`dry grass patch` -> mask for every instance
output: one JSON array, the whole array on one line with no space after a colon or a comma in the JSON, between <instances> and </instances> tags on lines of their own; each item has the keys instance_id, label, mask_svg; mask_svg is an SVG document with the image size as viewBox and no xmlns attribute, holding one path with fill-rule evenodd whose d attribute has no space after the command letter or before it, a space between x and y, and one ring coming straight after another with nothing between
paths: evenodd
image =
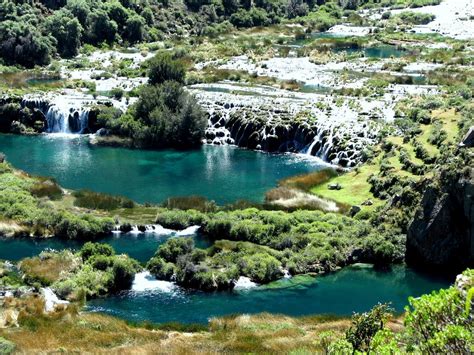
<instances>
[{"instance_id":1,"label":"dry grass patch","mask_svg":"<svg viewBox=\"0 0 474 355\"><path fill-rule=\"evenodd\" d=\"M106 315L86 313L78 315L47 317L31 317L23 320L20 328L12 328L0 330L0 336L15 343L19 353L43 353L55 351L72 352L136 354L171 354L258 353L320 353L324 348L324 338L328 333L333 337L341 337L350 325L350 319L319 316L296 318L285 316L265 314L232 316L210 320L209 331L189 332L154 330L131 326L123 321ZM402 320L397 318L388 322L388 327L396 331L402 328Z\"/></svg>"},{"instance_id":2,"label":"dry grass patch","mask_svg":"<svg viewBox=\"0 0 474 355\"><path fill-rule=\"evenodd\" d=\"M39 257L27 258L20 263L20 269L25 275L25 276L31 283L38 282L46 286L66 277L70 273L76 269L81 265L82 261L79 257L75 255L70 251L64 251L57 253L42 252Z\"/></svg>"}]
</instances>

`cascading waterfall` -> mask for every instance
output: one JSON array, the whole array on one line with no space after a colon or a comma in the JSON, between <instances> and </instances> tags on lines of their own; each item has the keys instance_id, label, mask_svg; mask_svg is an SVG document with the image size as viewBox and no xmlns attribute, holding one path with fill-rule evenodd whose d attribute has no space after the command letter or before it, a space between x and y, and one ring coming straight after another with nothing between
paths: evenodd
<instances>
[{"instance_id":1,"label":"cascading waterfall","mask_svg":"<svg viewBox=\"0 0 474 355\"><path fill-rule=\"evenodd\" d=\"M21 103L22 107L27 107L31 109L37 109L44 115L47 125L45 132L50 133L57 133L80 134L84 133L88 129L89 113L89 108L85 107L74 108L71 102L64 101L53 103L37 98L30 98L28 99L23 99Z\"/></svg>"},{"instance_id":2,"label":"cascading waterfall","mask_svg":"<svg viewBox=\"0 0 474 355\"><path fill-rule=\"evenodd\" d=\"M89 109L82 108L78 110L68 109L70 110L65 110L62 108L55 105L50 106L46 114L47 128L47 133L73 133L82 134L88 128Z\"/></svg>"}]
</instances>

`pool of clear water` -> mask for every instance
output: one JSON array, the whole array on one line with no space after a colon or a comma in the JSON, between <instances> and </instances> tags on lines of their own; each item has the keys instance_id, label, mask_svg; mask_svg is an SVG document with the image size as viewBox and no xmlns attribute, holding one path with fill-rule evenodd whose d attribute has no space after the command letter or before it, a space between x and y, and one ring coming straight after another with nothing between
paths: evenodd
<instances>
[{"instance_id":1,"label":"pool of clear water","mask_svg":"<svg viewBox=\"0 0 474 355\"><path fill-rule=\"evenodd\" d=\"M88 137L66 137L54 134L34 136L0 135L0 151L6 154L8 161L18 168L32 174L53 177L65 188L76 189L90 189L100 192L126 196L140 203L148 202L159 203L169 197L178 196L201 195L213 200L220 204L230 203L240 199L247 199L256 202L263 201L265 192L276 186L277 182L286 177L316 171L326 166L323 162L313 157L293 154L271 154L241 149L231 146L204 146L200 149L191 151L162 150L156 151L94 146L88 143Z\"/></svg>"},{"instance_id":2,"label":"pool of clear water","mask_svg":"<svg viewBox=\"0 0 474 355\"><path fill-rule=\"evenodd\" d=\"M232 314L248 314L266 312L296 316L319 314L350 315L354 312L367 311L379 302L389 302L394 311L401 312L408 301L408 296L416 296L445 287L449 284L449 280L437 279L423 275L403 266L397 266L388 271L379 271L371 267L360 267L352 266L331 274L317 277L303 276L280 280L274 283L252 289L210 293L183 290L178 287L167 287L146 291L128 291L109 298L93 300L88 303L87 310L95 312L103 312L132 321L148 321L156 323L176 322L187 323L207 323L210 318Z\"/></svg>"}]
</instances>

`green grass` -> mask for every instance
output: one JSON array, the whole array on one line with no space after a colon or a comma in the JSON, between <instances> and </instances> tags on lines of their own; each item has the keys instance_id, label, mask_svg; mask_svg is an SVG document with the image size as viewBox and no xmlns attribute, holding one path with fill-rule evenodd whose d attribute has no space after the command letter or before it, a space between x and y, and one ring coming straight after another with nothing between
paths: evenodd
<instances>
[{"instance_id":1,"label":"green grass","mask_svg":"<svg viewBox=\"0 0 474 355\"><path fill-rule=\"evenodd\" d=\"M318 196L345 204L352 205L359 205L363 202L370 199L374 202L375 205L363 207L366 208L371 208L383 204L383 201L374 197L370 191L371 186L367 181L371 174L378 171L378 166L370 164L372 165L364 165L357 169L333 178L328 181L313 188L310 191ZM330 190L327 186L336 182L342 186L342 190Z\"/></svg>"}]
</instances>

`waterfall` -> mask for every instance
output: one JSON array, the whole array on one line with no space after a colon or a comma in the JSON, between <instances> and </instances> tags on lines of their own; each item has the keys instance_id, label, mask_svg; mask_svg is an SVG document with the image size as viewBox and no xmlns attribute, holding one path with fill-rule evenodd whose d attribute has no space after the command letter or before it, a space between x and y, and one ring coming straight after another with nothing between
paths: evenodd
<instances>
[{"instance_id":1,"label":"waterfall","mask_svg":"<svg viewBox=\"0 0 474 355\"><path fill-rule=\"evenodd\" d=\"M143 271L136 274L133 282L131 290L136 292L153 291L158 291L162 292L169 293L173 292L176 288L175 284L171 282L167 281L158 280L153 276L151 275L149 271Z\"/></svg>"},{"instance_id":2,"label":"waterfall","mask_svg":"<svg viewBox=\"0 0 474 355\"><path fill-rule=\"evenodd\" d=\"M79 110L69 109L59 106L51 105L46 113L47 128L46 131L48 133L73 133L82 134L88 128L89 109L81 108Z\"/></svg>"},{"instance_id":3,"label":"waterfall","mask_svg":"<svg viewBox=\"0 0 474 355\"><path fill-rule=\"evenodd\" d=\"M238 280L236 282L234 286L234 289L242 289L244 290L254 288L258 286L258 285L249 278L244 276L240 276Z\"/></svg>"},{"instance_id":4,"label":"waterfall","mask_svg":"<svg viewBox=\"0 0 474 355\"><path fill-rule=\"evenodd\" d=\"M131 226L130 234L144 234L142 233L149 234L164 235L181 236L191 236L197 233L200 227L201 226L194 225L182 230L177 230L165 228L157 223L153 225L147 225L141 226L135 225ZM116 226L115 233L119 233L120 229L120 226Z\"/></svg>"},{"instance_id":5,"label":"waterfall","mask_svg":"<svg viewBox=\"0 0 474 355\"><path fill-rule=\"evenodd\" d=\"M80 104L78 109L73 106L78 103L63 100L55 102L51 102L41 98L34 97L30 98L24 98L21 103L22 107L39 110L44 116L47 124L46 131L48 133L67 133L81 134L87 131L89 118L90 109Z\"/></svg>"}]
</instances>

